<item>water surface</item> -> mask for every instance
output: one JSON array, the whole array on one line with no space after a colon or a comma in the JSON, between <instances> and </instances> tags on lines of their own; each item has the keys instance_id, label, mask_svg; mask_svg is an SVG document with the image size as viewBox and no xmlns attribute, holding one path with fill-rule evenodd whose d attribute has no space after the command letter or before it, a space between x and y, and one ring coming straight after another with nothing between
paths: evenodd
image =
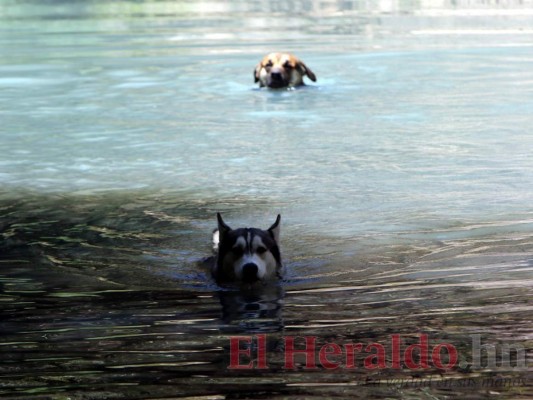
<instances>
[{"instance_id":1,"label":"water surface","mask_svg":"<svg viewBox=\"0 0 533 400\"><path fill-rule=\"evenodd\" d=\"M74 2L5 1L0 7L0 134L1 329L0 395L9 398L163 398L187 396L202 398L331 398L529 398L531 389L533 226L532 95L532 8L520 1L486 7L485 2L456 2L447 6L421 6L416 2L334 3L312 2ZM219 210L231 226L270 226L278 212L282 214L282 249L288 272L283 281L252 293L218 287L200 260L210 254L210 234ZM318 343L382 343L388 350L392 335L402 335L402 350L426 333L432 346L447 342L458 348L459 360L452 370L336 369L284 370L285 337L317 337ZM263 55L273 50L289 50L300 56L318 77L318 81L295 91L271 91L254 88L252 70ZM229 370L231 336L267 334L269 367L263 371ZM478 334L484 344L519 346L525 353L526 368L497 365L473 365L473 340Z\"/></svg>"}]
</instances>

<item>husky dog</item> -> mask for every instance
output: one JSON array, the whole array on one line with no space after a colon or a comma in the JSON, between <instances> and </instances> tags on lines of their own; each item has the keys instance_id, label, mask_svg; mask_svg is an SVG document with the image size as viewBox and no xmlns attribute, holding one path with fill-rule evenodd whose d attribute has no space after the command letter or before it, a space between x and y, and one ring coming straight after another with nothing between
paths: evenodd
<instances>
[{"instance_id":1,"label":"husky dog","mask_svg":"<svg viewBox=\"0 0 533 400\"><path fill-rule=\"evenodd\" d=\"M277 216L275 223L267 230L263 230L255 228L245 228L231 229L223 220L221 214L217 212L218 228L213 235L213 241L216 258L213 268L213 275L218 282L241 282L249 284L259 281L265 281L281 277L283 270L279 245L281 215Z\"/></svg>"},{"instance_id":2,"label":"husky dog","mask_svg":"<svg viewBox=\"0 0 533 400\"><path fill-rule=\"evenodd\" d=\"M278 88L295 87L304 85L303 77L306 76L313 81L316 81L316 76L302 61L295 56L289 53L270 53L261 60L254 70L254 81L259 83L260 87Z\"/></svg>"}]
</instances>

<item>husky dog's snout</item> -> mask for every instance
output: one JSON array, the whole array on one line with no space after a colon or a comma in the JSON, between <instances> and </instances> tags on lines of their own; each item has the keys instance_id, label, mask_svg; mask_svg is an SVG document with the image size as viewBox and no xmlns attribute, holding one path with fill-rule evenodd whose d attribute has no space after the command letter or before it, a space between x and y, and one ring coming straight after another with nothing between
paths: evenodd
<instances>
[{"instance_id":1,"label":"husky dog's snout","mask_svg":"<svg viewBox=\"0 0 533 400\"><path fill-rule=\"evenodd\" d=\"M258 280L258 267L256 264L252 263L246 263L242 268L242 280L249 283L254 282Z\"/></svg>"},{"instance_id":2,"label":"husky dog's snout","mask_svg":"<svg viewBox=\"0 0 533 400\"><path fill-rule=\"evenodd\" d=\"M271 280L281 276L283 268L281 258L279 245L280 227L280 218L279 214L275 222L267 231L255 228L246 228L232 229L224 222L220 214L217 214L218 228L213 235L214 248L217 253L215 263L213 267L213 274L217 281L238 281L246 283L253 283L257 281Z\"/></svg>"}]
</instances>

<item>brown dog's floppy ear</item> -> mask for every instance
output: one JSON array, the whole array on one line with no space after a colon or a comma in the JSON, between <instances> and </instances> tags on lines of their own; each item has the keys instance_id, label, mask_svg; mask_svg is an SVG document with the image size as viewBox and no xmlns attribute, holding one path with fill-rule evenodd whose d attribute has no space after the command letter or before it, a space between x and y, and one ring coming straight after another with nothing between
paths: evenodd
<instances>
[{"instance_id":1,"label":"brown dog's floppy ear","mask_svg":"<svg viewBox=\"0 0 533 400\"><path fill-rule=\"evenodd\" d=\"M259 77L260 71L262 67L261 63L259 63L254 70L254 83L257 83L259 81Z\"/></svg>"},{"instance_id":2,"label":"brown dog's floppy ear","mask_svg":"<svg viewBox=\"0 0 533 400\"><path fill-rule=\"evenodd\" d=\"M281 216L278 214L277 218L275 222L268 230L268 231L276 242L277 243L279 243L280 233L280 224Z\"/></svg>"},{"instance_id":3,"label":"brown dog's floppy ear","mask_svg":"<svg viewBox=\"0 0 533 400\"><path fill-rule=\"evenodd\" d=\"M301 61L299 61L298 64L298 68L303 75L307 75L313 82L316 82L316 77L314 73Z\"/></svg>"}]
</instances>

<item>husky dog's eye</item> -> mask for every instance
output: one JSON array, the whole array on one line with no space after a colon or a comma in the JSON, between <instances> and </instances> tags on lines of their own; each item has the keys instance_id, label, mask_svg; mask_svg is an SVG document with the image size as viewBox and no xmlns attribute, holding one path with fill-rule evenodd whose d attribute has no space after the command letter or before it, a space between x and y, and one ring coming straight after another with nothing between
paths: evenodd
<instances>
[{"instance_id":1,"label":"husky dog's eye","mask_svg":"<svg viewBox=\"0 0 533 400\"><path fill-rule=\"evenodd\" d=\"M262 246L259 246L256 250L257 253L259 254L263 254L268 250L264 247Z\"/></svg>"},{"instance_id":2,"label":"husky dog's eye","mask_svg":"<svg viewBox=\"0 0 533 400\"><path fill-rule=\"evenodd\" d=\"M273 62L270 60L266 63L265 67L271 67L273 66Z\"/></svg>"},{"instance_id":3,"label":"husky dog's eye","mask_svg":"<svg viewBox=\"0 0 533 400\"><path fill-rule=\"evenodd\" d=\"M289 61L286 61L283 66L287 69L292 68L292 66Z\"/></svg>"}]
</instances>

